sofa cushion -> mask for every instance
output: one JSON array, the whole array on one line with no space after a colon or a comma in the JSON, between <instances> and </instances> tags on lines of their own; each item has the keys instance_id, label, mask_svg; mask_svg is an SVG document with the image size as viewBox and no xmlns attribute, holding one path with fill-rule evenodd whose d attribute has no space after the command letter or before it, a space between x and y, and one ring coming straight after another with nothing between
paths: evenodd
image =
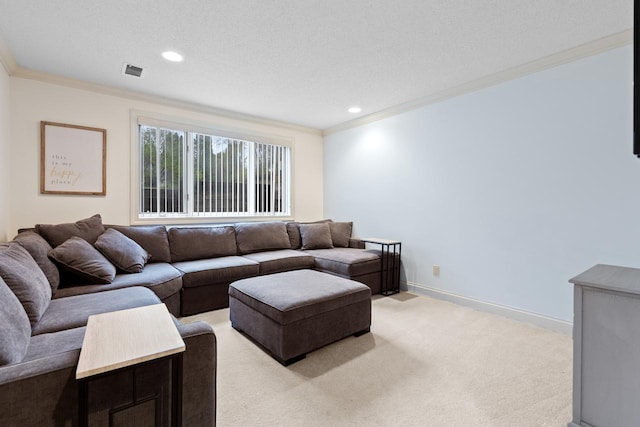
<instances>
[{"instance_id":1,"label":"sofa cushion","mask_svg":"<svg viewBox=\"0 0 640 427\"><path fill-rule=\"evenodd\" d=\"M32 230L27 230L20 233L13 239L27 250L36 262L47 278L51 287L52 293L55 293L60 283L60 274L58 268L48 256L49 251L52 249L51 245L39 234Z\"/></svg>"},{"instance_id":2,"label":"sofa cushion","mask_svg":"<svg viewBox=\"0 0 640 427\"><path fill-rule=\"evenodd\" d=\"M329 223L332 241L334 247L349 247L352 230L353 222L332 222Z\"/></svg>"},{"instance_id":3,"label":"sofa cushion","mask_svg":"<svg viewBox=\"0 0 640 427\"><path fill-rule=\"evenodd\" d=\"M332 222L331 218L313 222L290 222L286 223L287 232L289 236L291 247L291 249L301 249L301 240L299 228L299 224L315 224L319 223Z\"/></svg>"},{"instance_id":4,"label":"sofa cushion","mask_svg":"<svg viewBox=\"0 0 640 427\"><path fill-rule=\"evenodd\" d=\"M299 224L302 245L301 250L320 249L328 249L333 248L330 227L328 223L323 223L319 224Z\"/></svg>"},{"instance_id":5,"label":"sofa cushion","mask_svg":"<svg viewBox=\"0 0 640 427\"><path fill-rule=\"evenodd\" d=\"M131 226L109 225L106 227L115 229L133 240L148 252L151 256L148 262L152 263L161 262L171 263L171 258L167 230L164 225L151 225Z\"/></svg>"},{"instance_id":6,"label":"sofa cushion","mask_svg":"<svg viewBox=\"0 0 640 427\"><path fill-rule=\"evenodd\" d=\"M166 263L151 263L146 265L140 273L130 274L116 274L111 284L84 284L80 286L67 287L59 288L54 298L62 298L70 296L107 291L124 288L138 286L146 287L151 290L162 300L179 292L182 286L182 273L171 265Z\"/></svg>"},{"instance_id":7,"label":"sofa cushion","mask_svg":"<svg viewBox=\"0 0 640 427\"><path fill-rule=\"evenodd\" d=\"M172 262L177 262L236 255L237 250L236 243L235 231L233 226L218 226L216 227L180 227L170 228L168 232Z\"/></svg>"},{"instance_id":8,"label":"sofa cushion","mask_svg":"<svg viewBox=\"0 0 640 427\"><path fill-rule=\"evenodd\" d=\"M99 236L104 232L101 216L97 214L89 218L78 221L74 223L52 224L36 224L36 231L46 239L50 244L54 248L74 236L79 237L92 244L96 241Z\"/></svg>"},{"instance_id":9,"label":"sofa cushion","mask_svg":"<svg viewBox=\"0 0 640 427\"><path fill-rule=\"evenodd\" d=\"M35 261L27 251L26 249L16 242L0 245L0 275L21 303L32 325L39 320L50 303L52 294L50 285L46 277Z\"/></svg>"},{"instance_id":10,"label":"sofa cushion","mask_svg":"<svg viewBox=\"0 0 640 427\"><path fill-rule=\"evenodd\" d=\"M91 283L111 283L116 275L116 268L101 253L85 240L79 237L72 237L52 250L49 255L53 260L65 269Z\"/></svg>"},{"instance_id":11,"label":"sofa cushion","mask_svg":"<svg viewBox=\"0 0 640 427\"><path fill-rule=\"evenodd\" d=\"M88 318L91 315L161 303L158 298L151 290L141 287L131 287L129 288L67 297L52 300L47 310L39 321L33 328L32 335L55 332L68 329L86 326Z\"/></svg>"},{"instance_id":12,"label":"sofa cushion","mask_svg":"<svg viewBox=\"0 0 640 427\"><path fill-rule=\"evenodd\" d=\"M55 332L42 334L31 337L26 354L22 362L26 362L43 358L49 357L54 354L58 355L62 353L81 349L83 342L86 328L85 326L62 330Z\"/></svg>"},{"instance_id":13,"label":"sofa cushion","mask_svg":"<svg viewBox=\"0 0 640 427\"><path fill-rule=\"evenodd\" d=\"M122 271L129 273L140 273L150 256L147 251L134 241L115 229L109 228L97 239L94 245L114 266Z\"/></svg>"},{"instance_id":14,"label":"sofa cushion","mask_svg":"<svg viewBox=\"0 0 640 427\"><path fill-rule=\"evenodd\" d=\"M380 271L381 262L379 252L361 249L349 248L335 248L331 249L325 249L313 250L306 252L315 258L315 268L318 270L331 272L346 277L356 277L362 275Z\"/></svg>"},{"instance_id":15,"label":"sofa cushion","mask_svg":"<svg viewBox=\"0 0 640 427\"><path fill-rule=\"evenodd\" d=\"M289 249L260 252L244 255L242 256L258 263L259 263L259 275L270 274L285 271L300 269L309 269L314 267L314 258L305 253Z\"/></svg>"},{"instance_id":16,"label":"sofa cushion","mask_svg":"<svg viewBox=\"0 0 640 427\"><path fill-rule=\"evenodd\" d=\"M22 305L16 296L0 276L0 343L0 366L21 362L24 358L27 352L30 340L31 331L31 327L29 319Z\"/></svg>"},{"instance_id":17,"label":"sofa cushion","mask_svg":"<svg viewBox=\"0 0 640 427\"><path fill-rule=\"evenodd\" d=\"M172 265L184 273L182 280L184 288L190 288L211 285L221 283L229 283L243 278L257 276L259 273L259 263L240 256L223 257L191 261L179 262Z\"/></svg>"},{"instance_id":18,"label":"sofa cushion","mask_svg":"<svg viewBox=\"0 0 640 427\"><path fill-rule=\"evenodd\" d=\"M259 222L257 223L241 223L235 225L236 237L238 250L240 254L246 254L263 251L281 249L290 249L291 247L285 224L282 222Z\"/></svg>"}]
</instances>

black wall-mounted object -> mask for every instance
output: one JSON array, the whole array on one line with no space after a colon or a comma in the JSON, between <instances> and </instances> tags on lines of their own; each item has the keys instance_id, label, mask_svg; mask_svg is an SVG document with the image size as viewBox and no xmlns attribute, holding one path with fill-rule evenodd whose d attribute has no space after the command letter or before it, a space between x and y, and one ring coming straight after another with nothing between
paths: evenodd
<instances>
[{"instance_id":1,"label":"black wall-mounted object","mask_svg":"<svg viewBox=\"0 0 640 427\"><path fill-rule=\"evenodd\" d=\"M638 87L635 83L638 79L638 68L637 64L638 52L638 42L637 17L636 13L639 11L634 10L634 30L633 43L634 47L633 74L633 140L634 154L640 158L640 142L637 137L638 123L637 115L639 114L637 109L638 91ZM634 0L634 9L636 8L638 1Z\"/></svg>"}]
</instances>

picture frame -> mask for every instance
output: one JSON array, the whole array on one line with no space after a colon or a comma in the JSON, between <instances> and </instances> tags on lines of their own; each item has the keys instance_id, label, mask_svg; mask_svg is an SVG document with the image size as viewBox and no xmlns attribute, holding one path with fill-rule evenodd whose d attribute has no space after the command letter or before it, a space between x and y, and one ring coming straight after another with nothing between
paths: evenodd
<instances>
[{"instance_id":1,"label":"picture frame","mask_svg":"<svg viewBox=\"0 0 640 427\"><path fill-rule=\"evenodd\" d=\"M40 185L40 194L89 195L106 196L106 129L51 122L41 120Z\"/></svg>"}]
</instances>

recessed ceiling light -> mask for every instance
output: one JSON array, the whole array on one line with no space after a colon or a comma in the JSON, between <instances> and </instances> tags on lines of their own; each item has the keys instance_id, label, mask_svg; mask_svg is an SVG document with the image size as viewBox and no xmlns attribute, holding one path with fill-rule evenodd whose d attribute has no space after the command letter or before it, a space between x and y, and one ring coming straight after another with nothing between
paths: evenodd
<instances>
[{"instance_id":1,"label":"recessed ceiling light","mask_svg":"<svg viewBox=\"0 0 640 427\"><path fill-rule=\"evenodd\" d=\"M162 56L167 60L174 62L179 62L183 61L183 56L175 52L171 51L166 51L162 53Z\"/></svg>"},{"instance_id":2,"label":"recessed ceiling light","mask_svg":"<svg viewBox=\"0 0 640 427\"><path fill-rule=\"evenodd\" d=\"M357 113L361 112L361 108L359 107L354 107L356 106L349 108L348 111L350 113Z\"/></svg>"}]
</instances>

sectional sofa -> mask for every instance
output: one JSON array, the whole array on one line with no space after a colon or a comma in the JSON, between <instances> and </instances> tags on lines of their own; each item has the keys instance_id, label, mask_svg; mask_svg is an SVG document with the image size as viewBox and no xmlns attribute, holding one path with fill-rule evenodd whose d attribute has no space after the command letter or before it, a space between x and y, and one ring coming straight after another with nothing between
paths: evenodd
<instances>
[{"instance_id":1,"label":"sectional sofa","mask_svg":"<svg viewBox=\"0 0 640 427\"><path fill-rule=\"evenodd\" d=\"M380 251L364 249L364 243L351 237L352 223L326 220L313 223L256 222L227 225L169 228L163 225L122 226L118 225L103 225L99 214L72 224L38 224L34 229L22 230L14 240L38 248L41 267L46 273L52 285L54 299L143 285L153 291L175 316L185 316L228 306L228 287L233 281L250 277L298 269L314 269L361 282L369 286L373 294L380 293ZM123 254L131 259L117 260L118 254ZM69 241L72 237L80 238L90 244L78 240Z\"/></svg>"},{"instance_id":2,"label":"sectional sofa","mask_svg":"<svg viewBox=\"0 0 640 427\"><path fill-rule=\"evenodd\" d=\"M74 375L88 317L93 314L164 302L174 316L184 316L229 306L228 291L230 283L245 278L299 269L314 269L362 282L370 287L373 293L380 293L381 263L379 252L365 249L364 244L351 236L352 223L326 220L310 223L259 222L212 226L185 227L104 225L99 214L73 223L59 224L38 224L34 228L21 230L11 243L0 245L0 340L0 409L0 425L72 426L77 424L77 385ZM215 426L216 339L212 327L202 322L183 324L176 319L177 327L186 344L184 360L183 421L188 426ZM120 390L130 388L131 378L120 376L104 386L103 391L90 398L91 414L101 426L107 409L125 399ZM150 387L150 379L166 371L150 364L137 378L136 388L143 391ZM131 414L131 418L150 416L144 414Z\"/></svg>"}]
</instances>

